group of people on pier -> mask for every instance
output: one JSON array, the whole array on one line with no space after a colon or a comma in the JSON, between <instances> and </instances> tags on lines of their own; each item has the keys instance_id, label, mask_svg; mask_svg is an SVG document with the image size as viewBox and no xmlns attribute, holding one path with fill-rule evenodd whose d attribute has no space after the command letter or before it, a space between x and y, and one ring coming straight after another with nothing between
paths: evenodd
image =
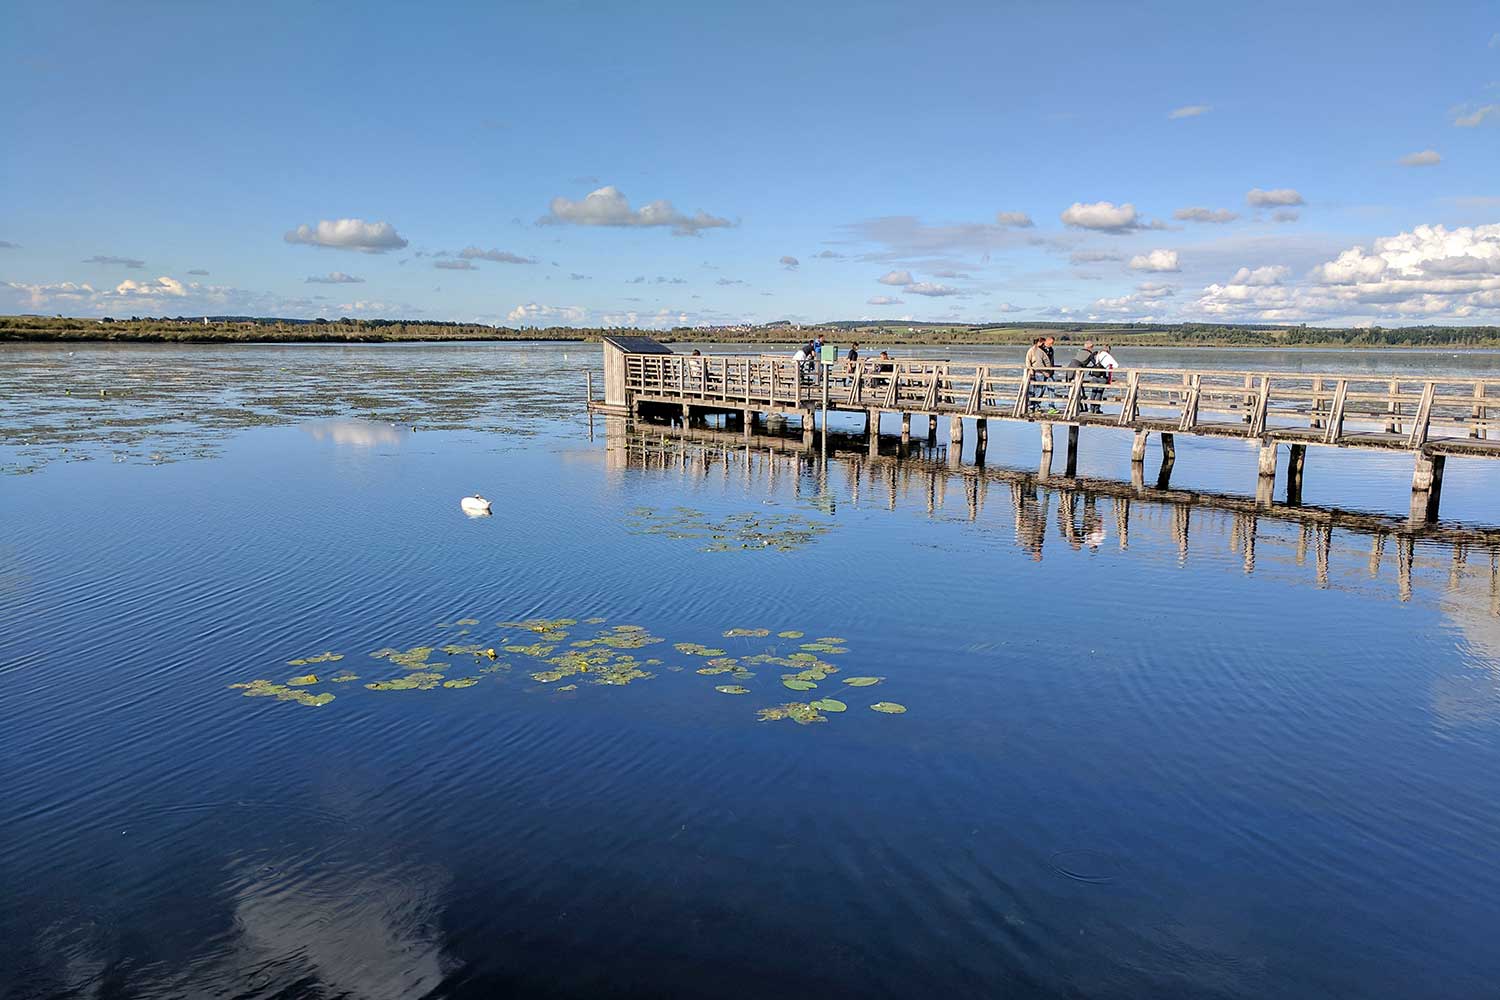
<instances>
[{"instance_id":1,"label":"group of people on pier","mask_svg":"<svg viewBox=\"0 0 1500 1000\"><path fill-rule=\"evenodd\" d=\"M1059 412L1055 400L1059 394L1058 371L1054 352L1055 338L1051 336L1037 336L1033 341L1025 356L1025 366L1030 377L1029 406L1034 411L1044 410L1053 414ZM1086 340L1066 365L1066 369L1088 369L1087 410L1094 413L1101 413L1099 401L1103 398L1105 386L1112 381L1113 371L1120 366L1111 351L1111 345L1105 344L1096 348L1093 340Z\"/></svg>"}]
</instances>

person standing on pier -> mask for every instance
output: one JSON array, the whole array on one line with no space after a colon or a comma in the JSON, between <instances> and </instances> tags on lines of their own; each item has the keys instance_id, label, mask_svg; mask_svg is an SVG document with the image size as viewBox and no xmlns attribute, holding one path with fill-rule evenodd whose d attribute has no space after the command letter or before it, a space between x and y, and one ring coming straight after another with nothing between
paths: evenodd
<instances>
[{"instance_id":1,"label":"person standing on pier","mask_svg":"<svg viewBox=\"0 0 1500 1000\"><path fill-rule=\"evenodd\" d=\"M1052 362L1052 357L1046 346L1046 338L1038 337L1033 340L1032 346L1027 352L1025 364L1031 375L1029 393L1030 397L1029 404L1032 409L1040 408L1042 399L1051 391L1046 384L1053 378L1050 369Z\"/></svg>"},{"instance_id":2,"label":"person standing on pier","mask_svg":"<svg viewBox=\"0 0 1500 1000\"><path fill-rule=\"evenodd\" d=\"M1120 366L1112 354L1109 345L1105 344L1096 351L1094 357L1094 363L1098 371L1093 377L1098 384L1090 391L1091 398L1096 401L1091 407L1092 412L1099 413L1101 409L1097 401L1102 399L1104 394L1103 386L1112 383L1113 371Z\"/></svg>"}]
</instances>

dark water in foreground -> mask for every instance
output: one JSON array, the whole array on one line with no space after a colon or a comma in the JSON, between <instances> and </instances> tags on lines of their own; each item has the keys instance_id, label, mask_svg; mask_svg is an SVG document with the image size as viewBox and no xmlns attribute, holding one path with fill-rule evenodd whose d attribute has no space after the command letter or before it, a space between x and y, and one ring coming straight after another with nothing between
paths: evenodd
<instances>
[{"instance_id":1,"label":"dark water in foreground","mask_svg":"<svg viewBox=\"0 0 1500 1000\"><path fill-rule=\"evenodd\" d=\"M1450 462L1443 511L1460 522L1412 536L1403 524L1411 468L1403 456L1310 451L1303 509L1253 509L1254 452L1239 444L1179 439L1173 494L1129 488L1128 436L1086 435L1078 482L1036 479L1033 429L993 427L984 469L946 456L803 451L800 442L588 423L579 411L585 347L58 350L0 348L0 593L0 989L3 997L800 996L1270 997L1494 995L1500 913L1500 581L1496 569L1500 463ZM826 699L820 722L758 721L759 710ZM468 519L457 499L477 490L494 500L495 517ZM317 704L242 695L257 678ZM343 659L289 665L328 650Z\"/></svg>"}]
</instances>

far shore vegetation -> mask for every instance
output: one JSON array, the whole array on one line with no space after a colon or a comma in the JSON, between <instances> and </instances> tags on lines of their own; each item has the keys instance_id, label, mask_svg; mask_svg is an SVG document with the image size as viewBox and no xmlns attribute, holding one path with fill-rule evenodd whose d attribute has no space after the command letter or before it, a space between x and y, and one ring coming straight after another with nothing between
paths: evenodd
<instances>
[{"instance_id":1,"label":"far shore vegetation","mask_svg":"<svg viewBox=\"0 0 1500 1000\"><path fill-rule=\"evenodd\" d=\"M1029 343L1034 336L1051 335L1064 343L1095 339L1122 346L1464 348L1500 348L1500 326L1432 326L1339 328L1271 325L1036 322L965 324L854 320L811 324L777 323L649 330L618 328L516 328L461 323L347 318L304 320L245 317L107 318L27 316L0 317L0 341L191 343L356 343L470 341L595 341L609 334L642 334L668 343L790 344L820 332L837 344L857 341L863 345L1013 345Z\"/></svg>"}]
</instances>

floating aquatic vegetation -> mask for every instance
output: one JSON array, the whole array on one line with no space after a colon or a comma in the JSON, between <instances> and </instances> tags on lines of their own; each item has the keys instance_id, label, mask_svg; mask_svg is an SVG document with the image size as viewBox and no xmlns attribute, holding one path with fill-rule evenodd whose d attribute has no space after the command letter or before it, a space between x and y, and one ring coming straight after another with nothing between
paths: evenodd
<instances>
[{"instance_id":1,"label":"floating aquatic vegetation","mask_svg":"<svg viewBox=\"0 0 1500 1000\"><path fill-rule=\"evenodd\" d=\"M426 662L433 652L433 647L427 646L419 646L403 651L388 647L369 654L374 658L384 659L408 669L421 669L430 665Z\"/></svg>"},{"instance_id":2,"label":"floating aquatic vegetation","mask_svg":"<svg viewBox=\"0 0 1500 1000\"><path fill-rule=\"evenodd\" d=\"M698 643L684 642L675 644L673 648L686 655L692 655L708 657L722 657L727 652L723 649L711 648Z\"/></svg>"},{"instance_id":3,"label":"floating aquatic vegetation","mask_svg":"<svg viewBox=\"0 0 1500 1000\"><path fill-rule=\"evenodd\" d=\"M567 618L549 619L536 618L518 622L499 622L500 627L509 628L523 629L537 633L551 641L557 641L568 636L565 629L579 623L576 619Z\"/></svg>"},{"instance_id":4,"label":"floating aquatic vegetation","mask_svg":"<svg viewBox=\"0 0 1500 1000\"><path fill-rule=\"evenodd\" d=\"M550 656L556 648L555 646L541 643L535 643L528 645L506 645L502 647L506 652L530 656L541 659Z\"/></svg>"},{"instance_id":5,"label":"floating aquatic vegetation","mask_svg":"<svg viewBox=\"0 0 1500 1000\"><path fill-rule=\"evenodd\" d=\"M576 691L585 682L613 687L656 676L650 667L678 673L696 668L664 663L661 658L639 659L631 652L645 646L670 642L639 624L606 625L606 618L594 617L583 622L591 627L575 640L565 630L580 623L573 618L536 618L498 624L535 636L534 641L505 645L503 651L537 660L526 673L534 682L552 686L552 691ZM788 691L811 692L840 669L819 656L849 653L847 640L835 635L799 643L794 652L782 653L771 643L760 652L731 657L724 649L693 641L671 643L682 656L703 658L695 673L741 682L755 678L754 666L771 665L782 668L780 681ZM369 654L410 671L405 676L368 682L363 687L374 691L460 689L478 686L483 674L511 670L511 662L500 662L496 648L456 640L439 648L444 656L472 656L471 676L446 677L447 662L430 662L435 650L433 646L387 647ZM234 685L248 696L272 697L309 705L323 705L333 700L333 694L317 694L305 689L321 683L346 683L361 680L354 671L342 670L326 678L310 672L281 684L263 680ZM839 698L825 697L757 710L761 720L791 719L801 724L827 721L826 714L846 713L849 705ZM721 633L725 638L768 639L773 633L767 628L733 627ZM883 676L857 676L844 679L845 688L869 687L886 681ZM722 683L713 688L720 694L741 695L752 693L743 683ZM329 652L288 662L306 664L338 661L344 654ZM877 702L870 709L887 714L904 714L905 706L892 702ZM776 633L777 639L804 639L805 632L789 629ZM459 619L442 626L472 624L476 619Z\"/></svg>"},{"instance_id":6,"label":"floating aquatic vegetation","mask_svg":"<svg viewBox=\"0 0 1500 1000\"><path fill-rule=\"evenodd\" d=\"M479 624L479 620L475 618L464 618L456 620L455 624L462 626L473 626Z\"/></svg>"},{"instance_id":7,"label":"floating aquatic vegetation","mask_svg":"<svg viewBox=\"0 0 1500 1000\"><path fill-rule=\"evenodd\" d=\"M829 530L830 526L796 514L772 515L751 512L734 514L715 520L702 512L680 507L671 512L659 512L649 508L637 508L628 515L627 529L636 534L657 534L672 538L707 542L698 549L707 552L739 551L765 549L786 552L804 547Z\"/></svg>"},{"instance_id":8,"label":"floating aquatic vegetation","mask_svg":"<svg viewBox=\"0 0 1500 1000\"><path fill-rule=\"evenodd\" d=\"M295 659L287 661L288 665L299 666L328 662L334 662L344 658L344 654L329 652L324 653L314 656Z\"/></svg>"},{"instance_id":9,"label":"floating aquatic vegetation","mask_svg":"<svg viewBox=\"0 0 1500 1000\"><path fill-rule=\"evenodd\" d=\"M827 722L826 716L822 715L812 703L787 703L775 707L759 709L758 714L758 721L777 721L789 718L800 725Z\"/></svg>"},{"instance_id":10,"label":"floating aquatic vegetation","mask_svg":"<svg viewBox=\"0 0 1500 1000\"><path fill-rule=\"evenodd\" d=\"M368 683L363 686L367 689L377 691L408 690L430 690L442 683L444 679L442 674L429 672L414 672L392 680Z\"/></svg>"},{"instance_id":11,"label":"floating aquatic vegetation","mask_svg":"<svg viewBox=\"0 0 1500 1000\"><path fill-rule=\"evenodd\" d=\"M250 682L230 684L231 688L242 689L245 697L273 697L280 701L290 701L313 707L320 707L329 703L336 698L332 693L315 694L262 679L258 679Z\"/></svg>"}]
</instances>

